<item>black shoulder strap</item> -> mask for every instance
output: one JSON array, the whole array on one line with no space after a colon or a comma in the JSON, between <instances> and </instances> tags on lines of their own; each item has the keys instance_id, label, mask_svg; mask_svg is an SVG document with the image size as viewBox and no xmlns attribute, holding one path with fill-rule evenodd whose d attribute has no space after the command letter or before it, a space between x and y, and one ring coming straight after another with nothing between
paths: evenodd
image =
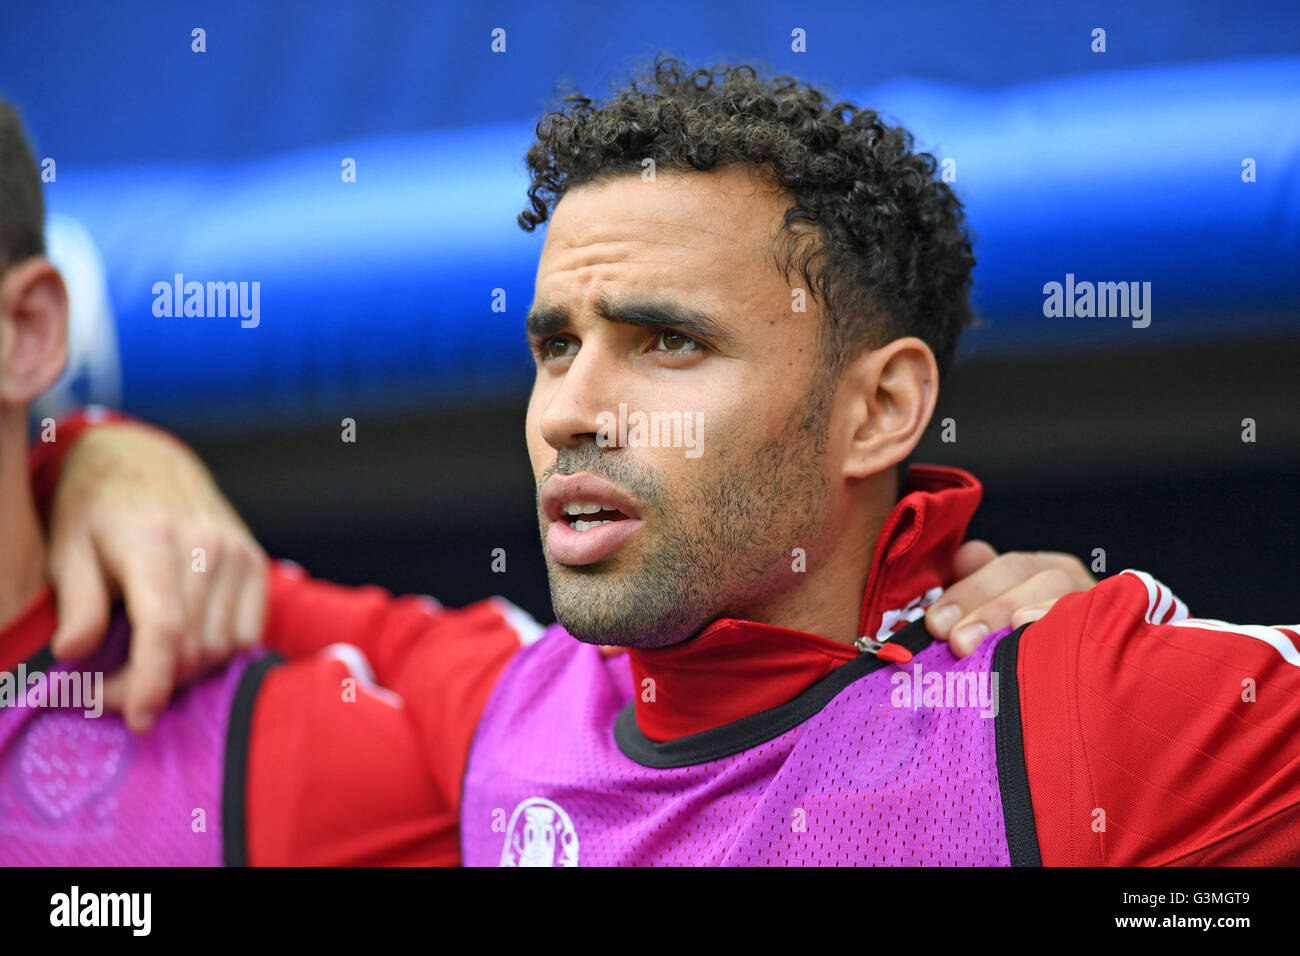
<instances>
[{"instance_id":1,"label":"black shoulder strap","mask_svg":"<svg viewBox=\"0 0 1300 956\"><path fill-rule=\"evenodd\" d=\"M254 705L263 680L270 669L283 663L285 659L273 651L268 653L249 664L240 679L233 699L228 722L222 802L223 858L226 866L247 866L246 790L247 774L247 758Z\"/></svg>"},{"instance_id":2,"label":"black shoulder strap","mask_svg":"<svg viewBox=\"0 0 1300 956\"><path fill-rule=\"evenodd\" d=\"M1017 671L1019 642L1027 624L1001 640L994 652L991 670L998 675L999 697L995 728L998 777L1010 860L1013 866L1042 866L1025 761Z\"/></svg>"}]
</instances>

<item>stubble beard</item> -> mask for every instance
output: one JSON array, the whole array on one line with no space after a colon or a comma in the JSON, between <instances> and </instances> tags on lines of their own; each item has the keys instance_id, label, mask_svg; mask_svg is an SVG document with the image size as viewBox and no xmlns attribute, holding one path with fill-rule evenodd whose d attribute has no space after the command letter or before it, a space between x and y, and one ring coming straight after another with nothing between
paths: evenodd
<instances>
[{"instance_id":1,"label":"stubble beard","mask_svg":"<svg viewBox=\"0 0 1300 956\"><path fill-rule=\"evenodd\" d=\"M824 466L828 421L825 392L819 382L796 407L785 427L766 443L752 449L721 448L710 473L692 486L686 497L669 495L653 475L606 451L591 450L588 467L579 461L588 451L576 452L564 471L589 470L627 488L642 505L646 540L639 557L629 559L621 553L587 566L562 566L546 555L554 615L570 634L582 642L641 648L669 646L690 639L727 609L735 613L762 606L776 591L796 585L791 566L793 548L812 544L823 535L830 508L829 479Z\"/></svg>"}]
</instances>

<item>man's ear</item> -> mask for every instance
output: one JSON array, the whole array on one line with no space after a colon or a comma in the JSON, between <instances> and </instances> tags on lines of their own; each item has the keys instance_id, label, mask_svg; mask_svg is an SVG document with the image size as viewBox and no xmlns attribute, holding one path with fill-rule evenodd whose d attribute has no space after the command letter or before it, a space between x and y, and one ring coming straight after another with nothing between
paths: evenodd
<instances>
[{"instance_id":1,"label":"man's ear","mask_svg":"<svg viewBox=\"0 0 1300 956\"><path fill-rule=\"evenodd\" d=\"M33 257L11 267L0 275L0 403L10 406L26 406L55 383L66 365L68 344L68 304L66 288L58 270L45 257Z\"/></svg>"},{"instance_id":2,"label":"man's ear","mask_svg":"<svg viewBox=\"0 0 1300 956\"><path fill-rule=\"evenodd\" d=\"M932 349L918 337L906 337L891 341L879 348L865 351L847 366L842 381L848 403L848 444L843 462L843 477L862 478L885 471L906 459L923 435L935 408L938 392L938 371Z\"/></svg>"}]
</instances>

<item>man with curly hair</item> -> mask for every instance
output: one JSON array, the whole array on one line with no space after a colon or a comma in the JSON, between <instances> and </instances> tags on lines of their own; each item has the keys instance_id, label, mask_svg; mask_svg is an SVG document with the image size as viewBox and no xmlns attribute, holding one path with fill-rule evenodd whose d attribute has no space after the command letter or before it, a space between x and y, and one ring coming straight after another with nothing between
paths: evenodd
<instances>
[{"instance_id":1,"label":"man with curly hair","mask_svg":"<svg viewBox=\"0 0 1300 956\"><path fill-rule=\"evenodd\" d=\"M681 642L718 616L768 619L847 644L859 636L860 593L871 569L871 545L900 497L905 460L926 426L961 329L970 321L971 246L956 196L936 178L933 157L912 152L910 134L785 77L765 82L749 67L687 73L673 59L660 59L648 91L636 81L597 111L580 95L542 121L526 160L533 179L521 226L534 230L554 208L526 327L539 364L526 427L532 461L540 480L552 598L558 618L578 638L652 648ZM707 452L698 462L666 451L644 460L633 453L609 454L588 439L594 414L620 406L694 412L707 429ZM547 480L581 472L604 477L635 498L638 516L573 536L548 506ZM790 551L798 546L807 557L806 570L792 573Z\"/></svg>"},{"instance_id":2,"label":"man with curly hair","mask_svg":"<svg viewBox=\"0 0 1300 956\"><path fill-rule=\"evenodd\" d=\"M537 365L525 426L557 625L510 650L491 628L475 641L457 612L423 608L437 625L417 629L410 609L311 582L272 583L272 644L293 657L341 640L355 641L413 724L437 791L455 811L466 864L811 863L1280 862L1294 854L1300 787L1293 743L1300 707L1294 631L1194 620L1159 581L1130 571L1060 600L1034 623L991 633L968 658L931 639L923 617L940 615L959 542L981 496L978 481L961 470L909 464L969 313L971 247L958 201L904 131L784 76L768 80L746 65L693 71L662 57L601 105L575 94L537 126L525 230L550 219L526 327ZM260 702L250 708L249 805L289 828L303 794L263 783L292 751L291 715ZM1273 689L1246 707L1238 693L1243 674ZM250 852L270 861L277 850L250 832ZM160 442L156 461L182 453Z\"/></svg>"},{"instance_id":3,"label":"man with curly hair","mask_svg":"<svg viewBox=\"0 0 1300 956\"><path fill-rule=\"evenodd\" d=\"M1127 571L1062 600L1039 621L993 635L962 661L910 620L935 592L980 494L977 481L957 469L904 465L926 427L969 309L972 254L959 202L906 132L785 76L765 81L747 66L692 70L660 58L646 83L634 83L599 106L579 95L542 121L528 157L531 207L519 220L528 229L551 217L527 325L538 368L526 423L558 627L507 667L479 723L467 774L461 833L468 863L1058 863L1117 864L1297 862L1300 849L1300 631L1193 619L1167 588L1143 572ZM601 447L601 412L621 407L694 411L707 423L708 451L696 461L662 448ZM569 638L629 646L628 667L574 647ZM513 808L503 830L492 825L493 808Z\"/></svg>"}]
</instances>

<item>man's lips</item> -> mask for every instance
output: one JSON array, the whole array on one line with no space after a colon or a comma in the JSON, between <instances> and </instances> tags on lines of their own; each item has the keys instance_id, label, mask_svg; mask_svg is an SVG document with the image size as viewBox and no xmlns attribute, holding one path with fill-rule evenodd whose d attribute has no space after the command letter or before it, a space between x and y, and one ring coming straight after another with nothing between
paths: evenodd
<instances>
[{"instance_id":1,"label":"man's lips","mask_svg":"<svg viewBox=\"0 0 1300 956\"><path fill-rule=\"evenodd\" d=\"M583 565L597 562L612 554L629 537L643 526L639 507L630 495L605 480L587 473L553 476L544 485L539 498L541 509L551 522L546 535L546 549L557 562L567 565ZM567 505L600 505L600 512L569 515ZM570 522L603 521L608 523L578 531Z\"/></svg>"},{"instance_id":2,"label":"man's lips","mask_svg":"<svg viewBox=\"0 0 1300 956\"><path fill-rule=\"evenodd\" d=\"M609 482L588 473L579 473L571 475L556 475L547 480L540 493L540 504L543 511L553 522L572 517L563 511L566 504L578 502L587 502L599 504L607 510L619 512L628 518L640 519L640 510L632 497Z\"/></svg>"},{"instance_id":3,"label":"man's lips","mask_svg":"<svg viewBox=\"0 0 1300 956\"><path fill-rule=\"evenodd\" d=\"M614 553L626 540L644 525L643 520L626 518L583 531L574 530L567 521L555 521L549 527L546 536L546 549L554 560L561 564L573 566L590 564L600 561Z\"/></svg>"}]
</instances>

